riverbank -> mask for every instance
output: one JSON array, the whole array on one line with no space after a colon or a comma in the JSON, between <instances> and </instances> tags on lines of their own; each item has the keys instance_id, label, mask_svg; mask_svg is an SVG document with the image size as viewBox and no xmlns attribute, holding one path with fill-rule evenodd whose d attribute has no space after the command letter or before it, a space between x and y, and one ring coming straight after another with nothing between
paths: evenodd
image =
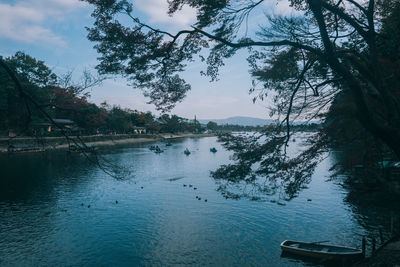
<instances>
[{"instance_id":1,"label":"riverbank","mask_svg":"<svg viewBox=\"0 0 400 267\"><path fill-rule=\"evenodd\" d=\"M78 143L84 142L87 145L95 147L109 147L154 142L167 139L168 140L191 137L206 137L216 135L209 133L205 134L183 133L178 134L131 134L109 135L101 135L81 136L77 137L71 136L69 141L64 137L46 137L40 138L26 137L10 138L6 137L0 138L0 153L7 153L9 145L17 146L33 146L41 148L41 151L46 150L64 150L68 149L70 144L74 144L74 141Z\"/></svg>"},{"instance_id":2,"label":"riverbank","mask_svg":"<svg viewBox=\"0 0 400 267\"><path fill-rule=\"evenodd\" d=\"M400 266L400 236L398 235L389 241L376 251L373 255L352 266L354 267L370 267L393 266Z\"/></svg>"}]
</instances>

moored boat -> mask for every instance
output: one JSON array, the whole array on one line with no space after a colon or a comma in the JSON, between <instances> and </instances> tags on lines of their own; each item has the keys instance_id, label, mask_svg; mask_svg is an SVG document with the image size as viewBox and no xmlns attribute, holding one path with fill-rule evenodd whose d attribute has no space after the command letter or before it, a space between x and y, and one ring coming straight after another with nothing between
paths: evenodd
<instances>
[{"instance_id":1,"label":"moored boat","mask_svg":"<svg viewBox=\"0 0 400 267\"><path fill-rule=\"evenodd\" d=\"M185 156L186 155L190 155L191 153L187 147L184 151Z\"/></svg>"},{"instance_id":2,"label":"moored boat","mask_svg":"<svg viewBox=\"0 0 400 267\"><path fill-rule=\"evenodd\" d=\"M312 243L297 241L289 240L285 240L280 245L283 252L285 252L308 257L321 259L332 260L348 260L346 261L355 260L361 258L363 254L362 250L354 248L342 246L338 246L323 244L319 244L323 242L316 242Z\"/></svg>"},{"instance_id":3,"label":"moored boat","mask_svg":"<svg viewBox=\"0 0 400 267\"><path fill-rule=\"evenodd\" d=\"M165 151L161 150L159 146L156 146L154 150L155 153L161 153Z\"/></svg>"},{"instance_id":4,"label":"moored boat","mask_svg":"<svg viewBox=\"0 0 400 267\"><path fill-rule=\"evenodd\" d=\"M41 152L45 151L44 148L34 144L22 144L20 145L9 145L7 150L9 154L10 153L19 153L36 152Z\"/></svg>"}]
</instances>

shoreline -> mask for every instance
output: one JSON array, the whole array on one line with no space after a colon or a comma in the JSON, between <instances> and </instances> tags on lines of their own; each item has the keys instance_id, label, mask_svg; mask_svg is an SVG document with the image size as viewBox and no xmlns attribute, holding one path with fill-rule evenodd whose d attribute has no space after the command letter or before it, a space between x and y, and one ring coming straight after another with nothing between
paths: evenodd
<instances>
[{"instance_id":1,"label":"shoreline","mask_svg":"<svg viewBox=\"0 0 400 267\"><path fill-rule=\"evenodd\" d=\"M170 134L165 134L150 135L148 134L138 135L102 135L80 136L79 138L87 145L100 148L107 147L114 147L126 145L145 143L156 142L162 140L169 140L185 138L194 138L215 136L215 133L197 134L192 133ZM65 137L46 137L38 139L31 137L21 137L17 138L0 138L0 153L8 153L8 146L10 143L17 146L34 144L43 150L38 151L12 152L13 153L31 153L58 150L68 150L69 144ZM78 139L72 135L71 139L76 140ZM41 144L37 144L40 139Z\"/></svg>"},{"instance_id":2,"label":"shoreline","mask_svg":"<svg viewBox=\"0 0 400 267\"><path fill-rule=\"evenodd\" d=\"M390 266L399 266L400 260L400 235L396 235L388 240L371 255L359 262L352 265L352 267L367 267Z\"/></svg>"}]
</instances>

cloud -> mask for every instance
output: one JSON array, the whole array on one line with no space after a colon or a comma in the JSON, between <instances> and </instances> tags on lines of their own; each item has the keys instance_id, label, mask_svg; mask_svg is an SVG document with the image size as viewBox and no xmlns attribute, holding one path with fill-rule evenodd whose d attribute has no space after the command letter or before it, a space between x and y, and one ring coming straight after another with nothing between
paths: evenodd
<instances>
[{"instance_id":1,"label":"cloud","mask_svg":"<svg viewBox=\"0 0 400 267\"><path fill-rule=\"evenodd\" d=\"M13 4L0 3L0 38L4 38L27 43L43 43L60 46L66 46L66 43L61 36L59 36L52 31L47 25L55 20L62 20L66 14L77 9L85 6L85 4L78 0L32 0L24 1L20 0Z\"/></svg>"},{"instance_id":2,"label":"cloud","mask_svg":"<svg viewBox=\"0 0 400 267\"><path fill-rule=\"evenodd\" d=\"M167 24L178 27L186 27L195 21L196 13L194 9L188 6L184 6L184 8L176 13L172 16L168 16L168 4L167 0L138 0L134 2L134 3L137 8L144 13L150 17L150 23L156 23Z\"/></svg>"}]
</instances>

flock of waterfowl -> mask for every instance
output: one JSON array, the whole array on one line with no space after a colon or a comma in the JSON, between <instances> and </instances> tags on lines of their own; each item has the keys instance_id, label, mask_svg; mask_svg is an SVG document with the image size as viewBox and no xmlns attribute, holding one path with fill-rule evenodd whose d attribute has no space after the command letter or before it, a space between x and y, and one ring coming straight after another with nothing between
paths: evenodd
<instances>
[{"instance_id":1,"label":"flock of waterfowl","mask_svg":"<svg viewBox=\"0 0 400 267\"><path fill-rule=\"evenodd\" d=\"M152 151L157 154L165 152L157 145L152 145L148 148ZM193 190L197 190L197 188L190 184L189 185L185 184L183 184L183 187L193 188ZM188 148L186 148L183 153L188 156L192 153L191 152ZM172 145L173 144L168 141L164 141L164 140L161 142L166 142L165 147L172 146ZM217 149L215 147L211 147L213 148L210 148L210 152L215 153L217 152ZM196 196L196 199L200 201L202 198L198 196ZM204 202L208 202L208 200L204 198Z\"/></svg>"},{"instance_id":2,"label":"flock of waterfowl","mask_svg":"<svg viewBox=\"0 0 400 267\"><path fill-rule=\"evenodd\" d=\"M154 151L154 153L160 153L165 152L157 145L152 145L148 148L152 151ZM183 184L183 187L186 187L193 188L193 190L197 190L198 188L193 186L192 184ZM184 154L188 155L192 154L191 153L187 147L184 151ZM218 152L217 151L215 147L211 147L213 148L210 148L210 152L214 153ZM166 146L172 146L172 145L169 141L168 143L167 141ZM201 200L202 200L202 198L198 196L196 196L196 199ZM119 204L118 200L115 200L115 204ZM204 198L204 202L208 202L208 200ZM92 206L90 204L86 206L89 208ZM81 206L84 206L84 203L81 203ZM145 187L141 186L141 190L142 189Z\"/></svg>"},{"instance_id":3,"label":"flock of waterfowl","mask_svg":"<svg viewBox=\"0 0 400 267\"><path fill-rule=\"evenodd\" d=\"M195 187L191 184L187 185L188 184L183 184L183 187L186 187L193 188L193 190L197 190L197 187ZM202 198L198 196L196 196L197 201L198 200L202 200ZM208 200L206 199L204 199L204 202L208 202Z\"/></svg>"},{"instance_id":4,"label":"flock of waterfowl","mask_svg":"<svg viewBox=\"0 0 400 267\"><path fill-rule=\"evenodd\" d=\"M165 152L157 145L152 145L148 148L152 151L157 154ZM188 156L189 155L191 154L191 151L187 148L186 148L183 153ZM217 152L217 149L215 147L211 147L213 148L210 148L210 152L215 153ZM172 142L171 144L169 141L165 141L168 142L164 145L167 147L168 146L172 146Z\"/></svg>"}]
</instances>

